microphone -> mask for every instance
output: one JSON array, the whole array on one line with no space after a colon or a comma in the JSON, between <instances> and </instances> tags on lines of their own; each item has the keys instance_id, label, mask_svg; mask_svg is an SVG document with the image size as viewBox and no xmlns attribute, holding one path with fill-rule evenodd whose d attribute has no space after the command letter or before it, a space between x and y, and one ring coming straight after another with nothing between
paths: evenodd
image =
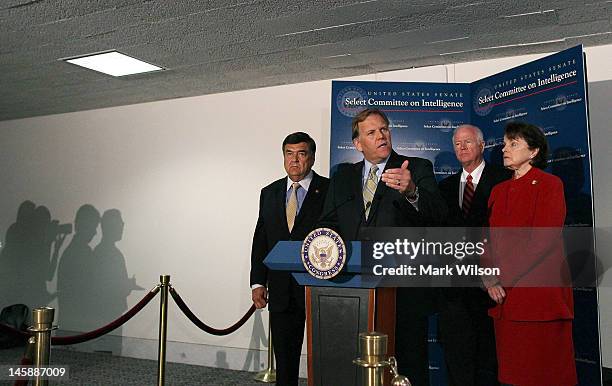
<instances>
[{"instance_id":1,"label":"microphone","mask_svg":"<svg viewBox=\"0 0 612 386\"><path fill-rule=\"evenodd\" d=\"M332 215L336 213L339 208L352 201L355 199L355 195L351 194L344 200L338 204L336 205L330 210L323 215L319 217L318 223L321 223L326 221L329 220Z\"/></svg>"}]
</instances>

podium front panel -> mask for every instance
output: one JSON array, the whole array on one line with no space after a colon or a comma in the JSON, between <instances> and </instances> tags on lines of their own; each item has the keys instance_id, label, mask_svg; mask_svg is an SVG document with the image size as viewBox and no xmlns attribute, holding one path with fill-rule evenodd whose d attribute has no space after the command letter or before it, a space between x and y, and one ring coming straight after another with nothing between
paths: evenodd
<instances>
[{"instance_id":1,"label":"podium front panel","mask_svg":"<svg viewBox=\"0 0 612 386\"><path fill-rule=\"evenodd\" d=\"M372 290L366 289L322 287L309 287L310 293L309 310L306 311L310 316L309 334L311 341L309 345L312 357L312 366L310 374L309 385L323 386L330 385L361 385L361 374L357 366L353 364L352 360L358 358L358 333L367 331L372 328Z\"/></svg>"}]
</instances>

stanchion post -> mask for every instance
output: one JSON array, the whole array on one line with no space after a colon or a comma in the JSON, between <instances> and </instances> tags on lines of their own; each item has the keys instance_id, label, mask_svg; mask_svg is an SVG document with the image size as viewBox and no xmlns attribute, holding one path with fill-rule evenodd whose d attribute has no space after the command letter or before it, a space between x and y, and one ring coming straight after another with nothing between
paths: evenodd
<instances>
[{"instance_id":1,"label":"stanchion post","mask_svg":"<svg viewBox=\"0 0 612 386\"><path fill-rule=\"evenodd\" d=\"M405 376L398 374L396 357L386 358L388 335L373 331L371 332L364 332L359 334L359 345L360 357L352 362L362 369L362 379L361 384L365 386L384 386L384 373L389 367L394 377L392 377L391 386L411 386L409 379Z\"/></svg>"},{"instance_id":2,"label":"stanchion post","mask_svg":"<svg viewBox=\"0 0 612 386\"><path fill-rule=\"evenodd\" d=\"M365 386L383 386L384 370L389 364L385 357L387 350L388 335L375 332L365 332L359 334L359 345L360 357L352 362L362 368L362 384Z\"/></svg>"},{"instance_id":3,"label":"stanchion post","mask_svg":"<svg viewBox=\"0 0 612 386\"><path fill-rule=\"evenodd\" d=\"M44 367L49 365L51 338L51 331L57 327L52 325L54 317L54 309L49 307L34 308L32 312L33 318L33 325L28 329L35 334L35 346L33 362L35 367ZM37 376L34 380L34 386L47 386L49 381L41 376Z\"/></svg>"},{"instance_id":4,"label":"stanchion post","mask_svg":"<svg viewBox=\"0 0 612 386\"><path fill-rule=\"evenodd\" d=\"M272 383L276 382L276 374L274 364L274 350L272 340L271 326L271 322L269 318L268 327L268 368L256 374L254 378L257 381L268 383Z\"/></svg>"},{"instance_id":5,"label":"stanchion post","mask_svg":"<svg viewBox=\"0 0 612 386\"><path fill-rule=\"evenodd\" d=\"M158 372L157 376L158 382L158 386L163 386L165 381L165 370L166 350L167 328L168 295L170 280L170 275L160 275L161 291L160 306L159 329L158 365Z\"/></svg>"}]
</instances>

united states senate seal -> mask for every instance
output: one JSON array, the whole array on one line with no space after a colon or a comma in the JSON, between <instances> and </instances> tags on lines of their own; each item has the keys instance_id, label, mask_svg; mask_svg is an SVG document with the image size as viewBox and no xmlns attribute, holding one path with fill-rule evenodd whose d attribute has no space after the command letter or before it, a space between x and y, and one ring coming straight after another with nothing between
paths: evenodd
<instances>
[{"instance_id":1,"label":"united states senate seal","mask_svg":"<svg viewBox=\"0 0 612 386\"><path fill-rule=\"evenodd\" d=\"M301 254L302 262L308 273L317 278L322 279L328 279L332 278L338 274L344 266L346 261L346 248L344 242L338 233L331 229L325 228L317 228L308 234L304 240L302 245Z\"/></svg>"}]
</instances>

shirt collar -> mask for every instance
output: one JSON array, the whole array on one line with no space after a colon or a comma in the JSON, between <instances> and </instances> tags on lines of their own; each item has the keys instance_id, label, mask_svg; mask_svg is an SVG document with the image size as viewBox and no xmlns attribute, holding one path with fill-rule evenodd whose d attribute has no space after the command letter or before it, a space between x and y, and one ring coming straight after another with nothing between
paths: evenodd
<instances>
[{"instance_id":1,"label":"shirt collar","mask_svg":"<svg viewBox=\"0 0 612 386\"><path fill-rule=\"evenodd\" d=\"M385 168L386 164L390 158L390 154L385 160L381 162L376 164L378 167L377 176L381 176L380 175ZM364 175L367 176L373 164L366 159L364 157Z\"/></svg>"},{"instance_id":2,"label":"shirt collar","mask_svg":"<svg viewBox=\"0 0 612 386\"><path fill-rule=\"evenodd\" d=\"M461 175L461 182L466 182L468 174L471 174L472 178L472 182L475 186L476 185L478 184L485 166L485 162L483 159L477 168L475 169L470 173L468 173L464 168Z\"/></svg>"},{"instance_id":3,"label":"shirt collar","mask_svg":"<svg viewBox=\"0 0 612 386\"><path fill-rule=\"evenodd\" d=\"M310 169L309 173L301 180L297 182L299 183L301 188L305 190L307 192L312 181L313 177L313 171L311 170ZM286 192L290 190L293 184L293 181L288 177L287 178L287 183Z\"/></svg>"}]
</instances>

